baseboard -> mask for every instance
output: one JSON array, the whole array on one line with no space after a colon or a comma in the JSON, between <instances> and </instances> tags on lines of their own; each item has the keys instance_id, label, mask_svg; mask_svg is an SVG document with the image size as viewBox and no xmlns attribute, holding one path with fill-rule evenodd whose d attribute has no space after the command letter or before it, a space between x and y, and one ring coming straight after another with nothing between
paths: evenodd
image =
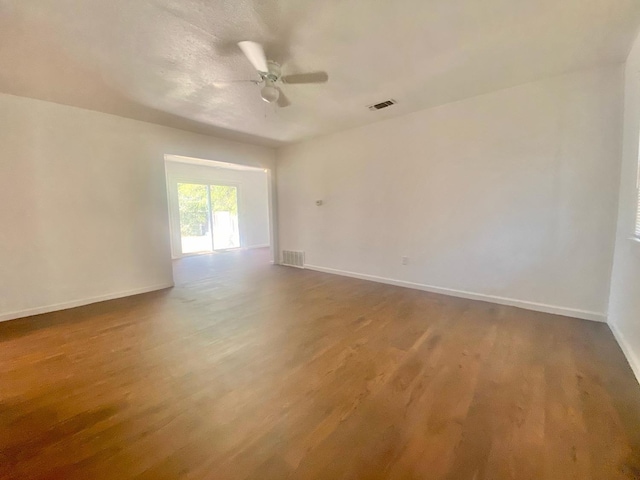
<instances>
[{"instance_id":1,"label":"baseboard","mask_svg":"<svg viewBox=\"0 0 640 480\"><path fill-rule=\"evenodd\" d=\"M244 247L242 248L247 249L253 249L266 248L270 247L270 244L261 244L259 245L255 245Z\"/></svg>"},{"instance_id":2,"label":"baseboard","mask_svg":"<svg viewBox=\"0 0 640 480\"><path fill-rule=\"evenodd\" d=\"M636 355L624 338L624 337L618 328L613 323L609 322L608 325L615 338L618 343L630 366L639 384L640 382L640 359Z\"/></svg>"},{"instance_id":3,"label":"baseboard","mask_svg":"<svg viewBox=\"0 0 640 480\"><path fill-rule=\"evenodd\" d=\"M174 286L173 282L151 286L98 296L70 301L56 304L38 307L17 311L0 314L0 322L20 318L47 313L62 310L68 309L99 302L116 299L163 289L170 288Z\"/></svg>"},{"instance_id":4,"label":"baseboard","mask_svg":"<svg viewBox=\"0 0 640 480\"><path fill-rule=\"evenodd\" d=\"M471 292L410 282L365 274L328 268L314 265L305 264L304 268L316 271L366 280L398 286L469 299L517 307L530 310L582 319L587 320L606 323L607 317L605 313L595 312L551 305L509 298Z\"/></svg>"}]
</instances>

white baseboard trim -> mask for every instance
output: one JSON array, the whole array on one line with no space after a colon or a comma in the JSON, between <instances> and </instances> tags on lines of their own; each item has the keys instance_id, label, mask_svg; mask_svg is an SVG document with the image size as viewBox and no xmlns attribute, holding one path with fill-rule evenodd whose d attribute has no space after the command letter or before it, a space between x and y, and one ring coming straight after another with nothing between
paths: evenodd
<instances>
[{"instance_id":1,"label":"white baseboard trim","mask_svg":"<svg viewBox=\"0 0 640 480\"><path fill-rule=\"evenodd\" d=\"M624 338L618 327L609 321L608 325L615 338L618 343L630 366L639 384L640 382L640 359L636 355Z\"/></svg>"},{"instance_id":2,"label":"white baseboard trim","mask_svg":"<svg viewBox=\"0 0 640 480\"><path fill-rule=\"evenodd\" d=\"M587 320L606 323L607 319L607 315L603 313L550 305L515 299L434 286L376 276L318 266L314 265L305 264L304 268L325 273L333 274L366 280L398 286L469 299L517 307L530 310L571 317Z\"/></svg>"},{"instance_id":3,"label":"white baseboard trim","mask_svg":"<svg viewBox=\"0 0 640 480\"><path fill-rule=\"evenodd\" d=\"M94 303L131 296L149 292L174 287L174 282L145 287L114 293L87 298L74 300L51 305L36 307L23 310L4 313L0 313L0 322L20 318L47 313L62 310L73 308Z\"/></svg>"},{"instance_id":4,"label":"white baseboard trim","mask_svg":"<svg viewBox=\"0 0 640 480\"><path fill-rule=\"evenodd\" d=\"M251 249L266 248L270 247L270 244L261 244L259 245L253 245L245 247L242 248L246 249Z\"/></svg>"}]
</instances>

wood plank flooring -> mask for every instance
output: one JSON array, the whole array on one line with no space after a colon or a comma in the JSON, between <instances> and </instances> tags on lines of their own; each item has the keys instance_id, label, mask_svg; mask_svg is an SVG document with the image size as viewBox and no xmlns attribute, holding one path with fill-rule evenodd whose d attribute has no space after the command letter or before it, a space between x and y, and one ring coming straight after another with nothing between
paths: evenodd
<instances>
[{"instance_id":1,"label":"wood plank flooring","mask_svg":"<svg viewBox=\"0 0 640 480\"><path fill-rule=\"evenodd\" d=\"M250 251L187 258L176 263L176 288L0 324L0 479L161 479L446 479L450 480L549 479L611 480L640 478L640 388L606 325L455 298L308 271L269 265L267 251Z\"/></svg>"}]
</instances>

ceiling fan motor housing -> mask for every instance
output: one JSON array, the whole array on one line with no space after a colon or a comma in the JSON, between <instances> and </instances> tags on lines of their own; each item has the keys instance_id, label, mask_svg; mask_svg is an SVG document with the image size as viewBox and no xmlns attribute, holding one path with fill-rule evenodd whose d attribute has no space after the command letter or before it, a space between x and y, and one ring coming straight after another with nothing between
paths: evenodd
<instances>
[{"instance_id":1,"label":"ceiling fan motor housing","mask_svg":"<svg viewBox=\"0 0 640 480\"><path fill-rule=\"evenodd\" d=\"M269 81L274 83L280 79L281 75L281 69L278 63L272 61L268 61L267 63L269 71L267 72L259 72L262 80Z\"/></svg>"}]
</instances>

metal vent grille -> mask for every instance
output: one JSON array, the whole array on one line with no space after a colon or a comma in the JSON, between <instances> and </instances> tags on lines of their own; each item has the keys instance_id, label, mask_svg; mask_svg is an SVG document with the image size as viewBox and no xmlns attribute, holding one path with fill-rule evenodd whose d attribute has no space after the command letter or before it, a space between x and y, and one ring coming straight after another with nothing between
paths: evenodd
<instances>
[{"instance_id":1,"label":"metal vent grille","mask_svg":"<svg viewBox=\"0 0 640 480\"><path fill-rule=\"evenodd\" d=\"M292 266L300 268L304 268L304 252L298 251L294 251L282 250L282 264L285 265Z\"/></svg>"},{"instance_id":2,"label":"metal vent grille","mask_svg":"<svg viewBox=\"0 0 640 480\"><path fill-rule=\"evenodd\" d=\"M386 101L375 104L368 106L368 109L372 111L379 110L385 108L386 108L397 103L395 100L391 99Z\"/></svg>"}]
</instances>

